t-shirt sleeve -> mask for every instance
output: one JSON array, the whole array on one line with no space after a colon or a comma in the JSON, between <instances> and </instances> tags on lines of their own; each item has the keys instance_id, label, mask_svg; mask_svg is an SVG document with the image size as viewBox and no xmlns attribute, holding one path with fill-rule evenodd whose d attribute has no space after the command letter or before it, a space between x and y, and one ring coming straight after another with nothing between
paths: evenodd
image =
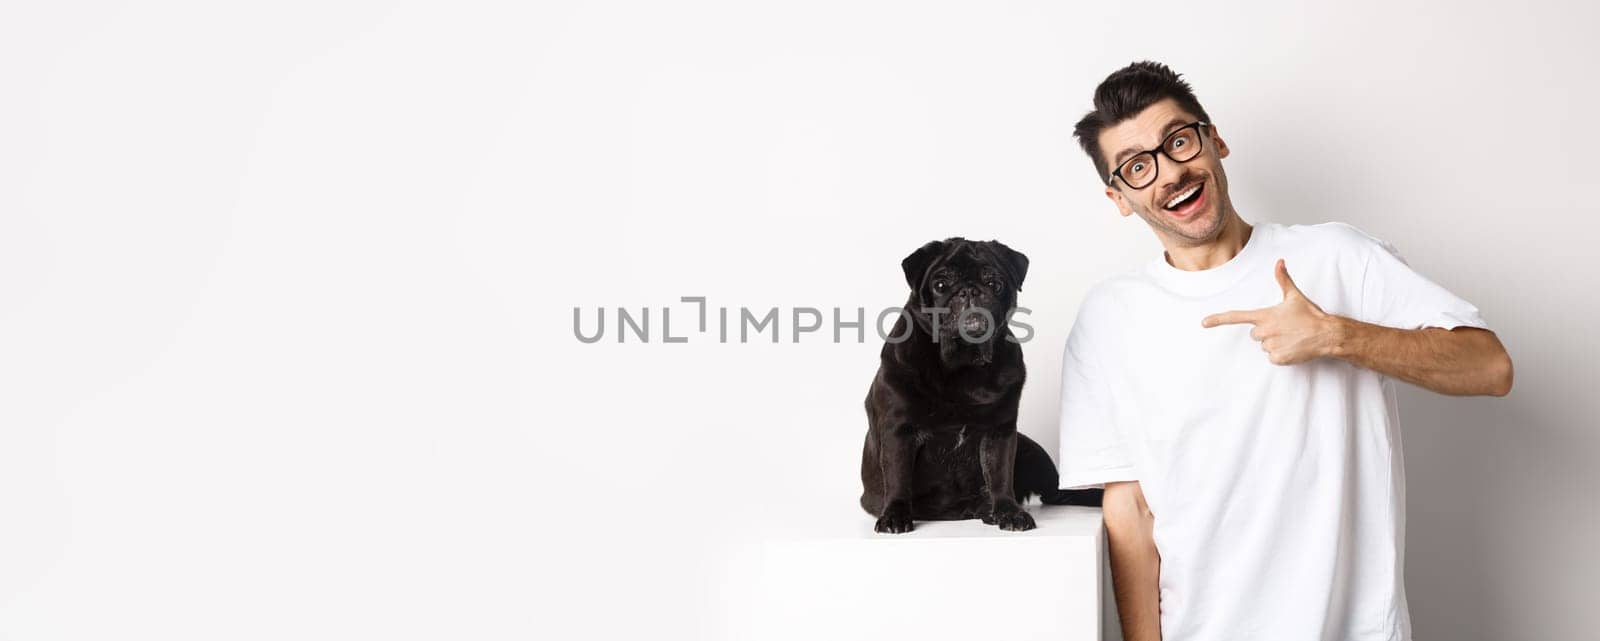
<instances>
[{"instance_id":1,"label":"t-shirt sleeve","mask_svg":"<svg viewBox=\"0 0 1600 641\"><path fill-rule=\"evenodd\" d=\"M1090 345L1094 332L1081 311L1068 338L1063 359L1060 424L1061 475L1059 489L1101 488L1107 482L1138 480L1133 464L1126 451L1113 419L1109 389L1094 348L1103 346Z\"/></svg>"},{"instance_id":2,"label":"t-shirt sleeve","mask_svg":"<svg viewBox=\"0 0 1600 641\"><path fill-rule=\"evenodd\" d=\"M1373 237L1362 279L1361 320L1389 327L1404 329L1473 327L1487 329L1487 325L1476 307L1411 268L1394 246Z\"/></svg>"}]
</instances>

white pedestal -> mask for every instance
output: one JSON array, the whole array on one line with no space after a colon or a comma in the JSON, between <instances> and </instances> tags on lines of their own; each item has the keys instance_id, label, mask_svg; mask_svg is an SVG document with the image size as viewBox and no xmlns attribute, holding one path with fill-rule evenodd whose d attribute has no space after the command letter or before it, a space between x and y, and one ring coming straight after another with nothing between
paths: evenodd
<instances>
[{"instance_id":1,"label":"white pedestal","mask_svg":"<svg viewBox=\"0 0 1600 641\"><path fill-rule=\"evenodd\" d=\"M1098 508L1028 505L1039 526L1029 532L1006 532L976 520L952 522L918 521L914 532L896 535L873 533L873 519L863 513L849 523L800 538L766 541L746 555L743 563L754 566L737 589L740 605L734 638L762 640L826 641L903 639L972 641L976 639L1102 641L1102 616L1114 618L1106 588L1101 515Z\"/></svg>"}]
</instances>

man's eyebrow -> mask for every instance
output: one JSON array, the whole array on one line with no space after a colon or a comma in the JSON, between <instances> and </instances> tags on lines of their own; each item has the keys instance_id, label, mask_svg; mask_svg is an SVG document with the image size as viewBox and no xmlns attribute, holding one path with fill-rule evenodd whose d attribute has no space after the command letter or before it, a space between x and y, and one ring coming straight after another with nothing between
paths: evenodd
<instances>
[{"instance_id":1,"label":"man's eyebrow","mask_svg":"<svg viewBox=\"0 0 1600 641\"><path fill-rule=\"evenodd\" d=\"M1119 167L1126 157L1144 150L1138 148L1130 147L1117 152L1112 163L1112 168ZM1162 141L1175 128L1186 123L1184 118L1180 117L1175 117L1162 127Z\"/></svg>"}]
</instances>

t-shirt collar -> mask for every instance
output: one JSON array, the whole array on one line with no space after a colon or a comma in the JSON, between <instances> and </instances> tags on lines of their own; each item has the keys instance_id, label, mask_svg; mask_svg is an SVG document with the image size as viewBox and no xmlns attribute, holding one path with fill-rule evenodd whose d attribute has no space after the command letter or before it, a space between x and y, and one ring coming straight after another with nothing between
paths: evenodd
<instances>
[{"instance_id":1,"label":"t-shirt collar","mask_svg":"<svg viewBox=\"0 0 1600 641\"><path fill-rule=\"evenodd\" d=\"M1176 268L1168 263L1164 254L1147 264L1146 271L1155 282L1170 291L1185 296L1208 296L1222 292L1237 282L1254 266L1264 259L1265 248L1275 230L1273 224L1259 223L1252 226L1252 231L1246 243L1236 255L1221 265L1206 270L1188 271Z\"/></svg>"}]
</instances>

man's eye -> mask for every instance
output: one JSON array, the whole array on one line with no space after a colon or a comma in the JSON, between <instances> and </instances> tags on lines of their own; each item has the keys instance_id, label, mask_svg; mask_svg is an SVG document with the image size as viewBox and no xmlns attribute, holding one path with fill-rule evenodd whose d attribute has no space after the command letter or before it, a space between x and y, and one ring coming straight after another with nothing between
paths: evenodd
<instances>
[{"instance_id":1,"label":"man's eye","mask_svg":"<svg viewBox=\"0 0 1600 641\"><path fill-rule=\"evenodd\" d=\"M1144 171L1145 167L1143 163L1136 163L1130 166L1130 171L1137 173Z\"/></svg>"},{"instance_id":2,"label":"man's eye","mask_svg":"<svg viewBox=\"0 0 1600 641\"><path fill-rule=\"evenodd\" d=\"M1178 138L1173 141L1172 145L1174 149L1177 149L1187 145L1187 140L1184 138Z\"/></svg>"}]
</instances>

